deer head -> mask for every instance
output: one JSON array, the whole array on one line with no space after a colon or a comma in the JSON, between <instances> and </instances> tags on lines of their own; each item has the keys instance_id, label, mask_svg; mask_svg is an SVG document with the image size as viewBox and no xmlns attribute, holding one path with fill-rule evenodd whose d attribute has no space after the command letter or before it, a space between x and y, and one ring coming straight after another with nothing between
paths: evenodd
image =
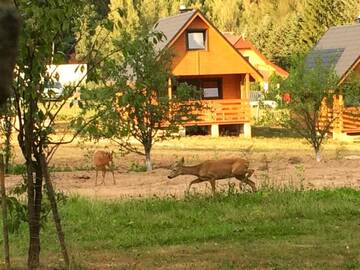
<instances>
[{"instance_id":1,"label":"deer head","mask_svg":"<svg viewBox=\"0 0 360 270\"><path fill-rule=\"evenodd\" d=\"M178 176L182 174L183 170L184 160L183 156L180 160L175 162L170 168L171 171L169 175L168 176L169 179L171 179Z\"/></svg>"}]
</instances>

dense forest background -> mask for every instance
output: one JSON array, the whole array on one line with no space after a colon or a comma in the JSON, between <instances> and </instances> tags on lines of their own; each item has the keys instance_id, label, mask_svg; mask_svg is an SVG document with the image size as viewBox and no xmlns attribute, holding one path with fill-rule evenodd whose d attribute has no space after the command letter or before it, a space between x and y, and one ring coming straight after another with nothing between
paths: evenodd
<instances>
[{"instance_id":1,"label":"dense forest background","mask_svg":"<svg viewBox=\"0 0 360 270\"><path fill-rule=\"evenodd\" d=\"M122 28L132 32L138 25L151 27L160 18L179 13L179 8L182 3L188 8L198 8L222 31L234 32L249 40L272 61L287 69L291 55L298 53L305 53L314 46L319 39L329 27L334 26L355 23L360 11L360 0L106 0L102 1L91 0L87 8L88 15L84 21L81 34L86 35L90 38L94 37L95 33L99 33L99 23L104 20L110 21L116 26L106 32L106 36L116 36ZM86 53L86 45L81 43L77 45L79 55Z\"/></svg>"}]
</instances>

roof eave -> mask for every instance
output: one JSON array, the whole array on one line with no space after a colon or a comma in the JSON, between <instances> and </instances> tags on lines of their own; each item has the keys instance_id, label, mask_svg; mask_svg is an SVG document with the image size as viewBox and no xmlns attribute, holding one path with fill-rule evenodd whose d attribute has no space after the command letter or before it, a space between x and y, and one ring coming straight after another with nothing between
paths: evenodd
<instances>
[{"instance_id":1,"label":"roof eave","mask_svg":"<svg viewBox=\"0 0 360 270\"><path fill-rule=\"evenodd\" d=\"M338 83L338 85L340 85L344 83L344 82L349 76L354 69L359 65L360 65L360 56L359 56L350 67L341 77Z\"/></svg>"}]
</instances>

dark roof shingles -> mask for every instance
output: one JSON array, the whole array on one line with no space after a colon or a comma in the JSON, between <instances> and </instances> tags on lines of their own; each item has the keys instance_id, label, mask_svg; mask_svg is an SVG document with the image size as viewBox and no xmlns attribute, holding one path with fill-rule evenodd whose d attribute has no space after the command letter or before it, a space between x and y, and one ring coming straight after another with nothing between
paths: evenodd
<instances>
[{"instance_id":1,"label":"dark roof shingles","mask_svg":"<svg viewBox=\"0 0 360 270\"><path fill-rule=\"evenodd\" d=\"M314 63L316 57L322 59L324 64L328 64L332 59L335 64L335 68L338 76L342 77L360 56L360 24L355 24L353 25L348 25L344 26L332 27L328 30L320 40L314 49L310 54L308 58L308 63Z\"/></svg>"},{"instance_id":2,"label":"dark roof shingles","mask_svg":"<svg viewBox=\"0 0 360 270\"><path fill-rule=\"evenodd\" d=\"M160 41L157 45L157 49L161 50L162 49L168 45L168 44L188 21L196 12L196 10L193 10L186 12L173 16L164 18L159 20L155 26L155 30L162 32L165 35L166 39L161 42Z\"/></svg>"}]
</instances>

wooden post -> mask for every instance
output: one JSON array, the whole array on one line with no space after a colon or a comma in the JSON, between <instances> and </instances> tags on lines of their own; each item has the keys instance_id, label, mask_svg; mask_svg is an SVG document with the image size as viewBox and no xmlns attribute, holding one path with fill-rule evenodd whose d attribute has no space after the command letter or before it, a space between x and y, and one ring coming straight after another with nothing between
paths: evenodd
<instances>
[{"instance_id":1,"label":"wooden post","mask_svg":"<svg viewBox=\"0 0 360 270\"><path fill-rule=\"evenodd\" d=\"M3 223L3 228L4 254L5 268L6 270L10 269L10 264L9 243L8 229L7 210L7 201L5 187L5 174L4 159L3 154L0 154L0 178L1 198L2 211Z\"/></svg>"},{"instance_id":2,"label":"wooden post","mask_svg":"<svg viewBox=\"0 0 360 270\"><path fill-rule=\"evenodd\" d=\"M248 123L250 127L251 116L250 99L250 74L248 73L245 74L244 96L242 102L244 107L245 115L245 122L249 122ZM247 134L249 134L249 133L248 131ZM249 130L249 128L246 129ZM251 135L250 136L247 137L251 137ZM250 129L251 130L251 126ZM250 135L251 133L250 131Z\"/></svg>"},{"instance_id":3,"label":"wooden post","mask_svg":"<svg viewBox=\"0 0 360 270\"><path fill-rule=\"evenodd\" d=\"M333 135L334 139L341 139L343 130L343 112L344 108L343 97L342 95L335 95L333 99L333 115L334 119L333 124Z\"/></svg>"},{"instance_id":4,"label":"wooden post","mask_svg":"<svg viewBox=\"0 0 360 270\"><path fill-rule=\"evenodd\" d=\"M172 81L170 77L168 80L168 95L169 99L172 99Z\"/></svg>"},{"instance_id":5,"label":"wooden post","mask_svg":"<svg viewBox=\"0 0 360 270\"><path fill-rule=\"evenodd\" d=\"M240 99L245 99L245 79L243 76L240 81Z\"/></svg>"},{"instance_id":6,"label":"wooden post","mask_svg":"<svg viewBox=\"0 0 360 270\"><path fill-rule=\"evenodd\" d=\"M250 74L248 73L246 73L245 78L245 99L249 99L250 97Z\"/></svg>"}]
</instances>

